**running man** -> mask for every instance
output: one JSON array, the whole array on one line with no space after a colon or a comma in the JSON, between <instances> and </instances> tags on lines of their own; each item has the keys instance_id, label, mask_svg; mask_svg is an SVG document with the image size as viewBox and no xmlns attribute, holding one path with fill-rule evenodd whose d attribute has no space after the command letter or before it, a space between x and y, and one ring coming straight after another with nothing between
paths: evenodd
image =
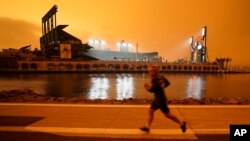
<instances>
[{"instance_id":1,"label":"running man","mask_svg":"<svg viewBox=\"0 0 250 141\"><path fill-rule=\"evenodd\" d=\"M186 132L186 123L185 121L181 122L176 116L171 113L169 108L167 104L167 98L163 89L170 85L170 82L163 76L158 74L158 67L156 66L151 66L149 70L149 74L151 77L151 85L145 83L144 86L147 91L154 93L154 98L149 111L149 116L148 123L146 126L139 128L143 131L148 132L146 133L150 132L150 127L153 121L154 117L154 112L158 109L160 109L165 116L165 117L170 119L175 122L179 124L181 129L183 133Z\"/></svg>"}]
</instances>

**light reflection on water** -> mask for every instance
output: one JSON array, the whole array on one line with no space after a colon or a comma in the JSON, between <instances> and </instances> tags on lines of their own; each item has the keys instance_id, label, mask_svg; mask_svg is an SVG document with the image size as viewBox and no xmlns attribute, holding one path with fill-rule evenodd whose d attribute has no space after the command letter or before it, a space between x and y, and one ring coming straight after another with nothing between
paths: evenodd
<instances>
[{"instance_id":1,"label":"light reflection on water","mask_svg":"<svg viewBox=\"0 0 250 141\"><path fill-rule=\"evenodd\" d=\"M137 99L150 98L154 96L146 91L142 85L146 82L150 82L150 77L146 74L142 73L114 74L116 73L104 74L70 73L68 74L0 74L0 91L5 90L17 90L30 89L35 92L52 96L58 97L62 96L67 97L81 97L85 99L115 99L119 100L133 98ZM176 99L191 98L200 99L204 97L218 98L221 97L245 97L250 98L249 92L250 74L183 74L167 73L162 75L167 77L171 84L166 90L167 97L170 99Z\"/></svg>"},{"instance_id":2,"label":"light reflection on water","mask_svg":"<svg viewBox=\"0 0 250 141\"><path fill-rule=\"evenodd\" d=\"M105 77L91 77L91 87L89 91L89 95L88 99L106 99L108 98L108 94L107 90L109 89L109 80Z\"/></svg>"},{"instance_id":3,"label":"light reflection on water","mask_svg":"<svg viewBox=\"0 0 250 141\"><path fill-rule=\"evenodd\" d=\"M116 81L116 86L117 98L115 99L120 100L125 99L132 98L134 94L134 83L133 76L130 74L126 75L128 76L119 75L117 76Z\"/></svg>"},{"instance_id":4,"label":"light reflection on water","mask_svg":"<svg viewBox=\"0 0 250 141\"><path fill-rule=\"evenodd\" d=\"M187 86L187 98L190 98L199 99L203 98L203 90L205 86L203 85L205 85L204 82L205 84L204 77L202 75L196 76L198 75L193 75L188 79Z\"/></svg>"},{"instance_id":5,"label":"light reflection on water","mask_svg":"<svg viewBox=\"0 0 250 141\"><path fill-rule=\"evenodd\" d=\"M104 75L96 76L92 76L91 79L91 84L89 89L89 93L87 97L89 99L112 99L121 100L131 98L133 98L135 93L134 92L134 80L132 75L130 74L117 74L115 79L115 86L116 94L115 98L112 98L109 94L108 92L110 87L112 87L112 84L110 84L110 80Z\"/></svg>"}]
</instances>

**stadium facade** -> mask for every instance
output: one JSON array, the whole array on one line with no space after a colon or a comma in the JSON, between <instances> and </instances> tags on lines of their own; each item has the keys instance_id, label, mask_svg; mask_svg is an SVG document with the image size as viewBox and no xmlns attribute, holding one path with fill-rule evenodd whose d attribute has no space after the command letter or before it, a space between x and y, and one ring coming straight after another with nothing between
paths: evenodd
<instances>
[{"instance_id":1,"label":"stadium facade","mask_svg":"<svg viewBox=\"0 0 250 141\"><path fill-rule=\"evenodd\" d=\"M110 60L131 61L156 61L158 57L158 53L157 52L147 53L135 53L124 51L114 51L100 50L96 50L88 44L83 44L81 40L67 32L63 30L64 28L68 26L69 25L57 25L56 16L57 11L57 7L55 4L42 18L42 36L40 39L40 45L43 56L47 59L60 60L60 59L65 60L107 60L112 61Z\"/></svg>"},{"instance_id":2,"label":"stadium facade","mask_svg":"<svg viewBox=\"0 0 250 141\"><path fill-rule=\"evenodd\" d=\"M167 62L162 62L157 52L139 53L138 51L134 52L129 52L127 49L118 51L100 50L95 49L87 43L83 44L81 40L67 32L62 30L69 25L57 25L56 16L57 11L57 7L55 4L42 18L42 35L40 39L41 56L37 57L30 58L25 60L17 60L17 63L13 63L15 66L13 70L15 72L72 72L127 72L141 72L148 71L149 66L155 64L159 66L160 71L169 72L219 72L225 70L224 66L224 62L220 63L207 63L207 54L206 43L199 41L195 42L194 43L192 39L191 46L192 48L190 62L175 62L171 63ZM24 47L26 51L19 50L19 52L26 52L27 48L28 47ZM202 39L206 39L206 35L204 34Z\"/></svg>"}]
</instances>

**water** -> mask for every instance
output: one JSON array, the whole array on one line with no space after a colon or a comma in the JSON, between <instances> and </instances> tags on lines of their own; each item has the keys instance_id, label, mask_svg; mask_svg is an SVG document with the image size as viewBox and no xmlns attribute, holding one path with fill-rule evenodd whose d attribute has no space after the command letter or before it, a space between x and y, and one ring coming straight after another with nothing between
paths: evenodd
<instances>
[{"instance_id":1,"label":"water","mask_svg":"<svg viewBox=\"0 0 250 141\"><path fill-rule=\"evenodd\" d=\"M139 99L144 98L153 98L152 94L146 91L143 87L144 83L150 83L150 77L144 73L122 73L118 74L112 73L105 74L73 73L61 73L59 74L0 74L0 91L5 90L16 90L31 89L37 93L46 94L51 96L78 97L82 97L86 99L115 99L120 100L130 98L135 98ZM168 73L163 75L168 78L171 84L165 91L169 99L178 99L189 98L200 99L204 97L215 98L225 97L234 98L240 97L245 98L250 98L249 90L250 82L250 74L194 74Z\"/></svg>"}]
</instances>

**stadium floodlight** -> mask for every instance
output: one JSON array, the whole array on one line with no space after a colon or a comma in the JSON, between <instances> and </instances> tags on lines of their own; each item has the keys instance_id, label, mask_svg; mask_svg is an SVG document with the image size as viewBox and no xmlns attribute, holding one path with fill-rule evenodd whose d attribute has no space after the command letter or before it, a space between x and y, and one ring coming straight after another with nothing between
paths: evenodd
<instances>
[{"instance_id":1,"label":"stadium floodlight","mask_svg":"<svg viewBox=\"0 0 250 141\"><path fill-rule=\"evenodd\" d=\"M192 46L193 43L193 36L189 38L189 41Z\"/></svg>"},{"instance_id":2,"label":"stadium floodlight","mask_svg":"<svg viewBox=\"0 0 250 141\"><path fill-rule=\"evenodd\" d=\"M198 51L199 50L203 47L202 46L200 43L197 47Z\"/></svg>"},{"instance_id":3,"label":"stadium floodlight","mask_svg":"<svg viewBox=\"0 0 250 141\"><path fill-rule=\"evenodd\" d=\"M132 43L131 45L129 42L128 47L132 47Z\"/></svg>"},{"instance_id":4,"label":"stadium floodlight","mask_svg":"<svg viewBox=\"0 0 250 141\"><path fill-rule=\"evenodd\" d=\"M89 39L88 42L89 44L93 44L94 42L94 40L93 39Z\"/></svg>"},{"instance_id":5,"label":"stadium floodlight","mask_svg":"<svg viewBox=\"0 0 250 141\"><path fill-rule=\"evenodd\" d=\"M206 34L206 27L205 25L202 29L202 36L204 37Z\"/></svg>"},{"instance_id":6,"label":"stadium floodlight","mask_svg":"<svg viewBox=\"0 0 250 141\"><path fill-rule=\"evenodd\" d=\"M120 47L121 45L121 43L119 42L117 42L117 46Z\"/></svg>"},{"instance_id":7,"label":"stadium floodlight","mask_svg":"<svg viewBox=\"0 0 250 141\"><path fill-rule=\"evenodd\" d=\"M122 47L126 47L127 45L127 44L123 42L122 45Z\"/></svg>"},{"instance_id":8,"label":"stadium floodlight","mask_svg":"<svg viewBox=\"0 0 250 141\"><path fill-rule=\"evenodd\" d=\"M123 48L124 47L127 47L127 43L122 43Z\"/></svg>"},{"instance_id":9,"label":"stadium floodlight","mask_svg":"<svg viewBox=\"0 0 250 141\"><path fill-rule=\"evenodd\" d=\"M98 40L94 40L94 41L95 44L99 44L101 42Z\"/></svg>"},{"instance_id":10,"label":"stadium floodlight","mask_svg":"<svg viewBox=\"0 0 250 141\"><path fill-rule=\"evenodd\" d=\"M104 45L107 43L103 40L101 40L101 44Z\"/></svg>"},{"instance_id":11,"label":"stadium floodlight","mask_svg":"<svg viewBox=\"0 0 250 141\"><path fill-rule=\"evenodd\" d=\"M118 48L119 48L121 52L129 52L131 50L132 52L133 45L130 43L126 42L123 40L120 41L116 43L118 44L116 44Z\"/></svg>"}]
</instances>

